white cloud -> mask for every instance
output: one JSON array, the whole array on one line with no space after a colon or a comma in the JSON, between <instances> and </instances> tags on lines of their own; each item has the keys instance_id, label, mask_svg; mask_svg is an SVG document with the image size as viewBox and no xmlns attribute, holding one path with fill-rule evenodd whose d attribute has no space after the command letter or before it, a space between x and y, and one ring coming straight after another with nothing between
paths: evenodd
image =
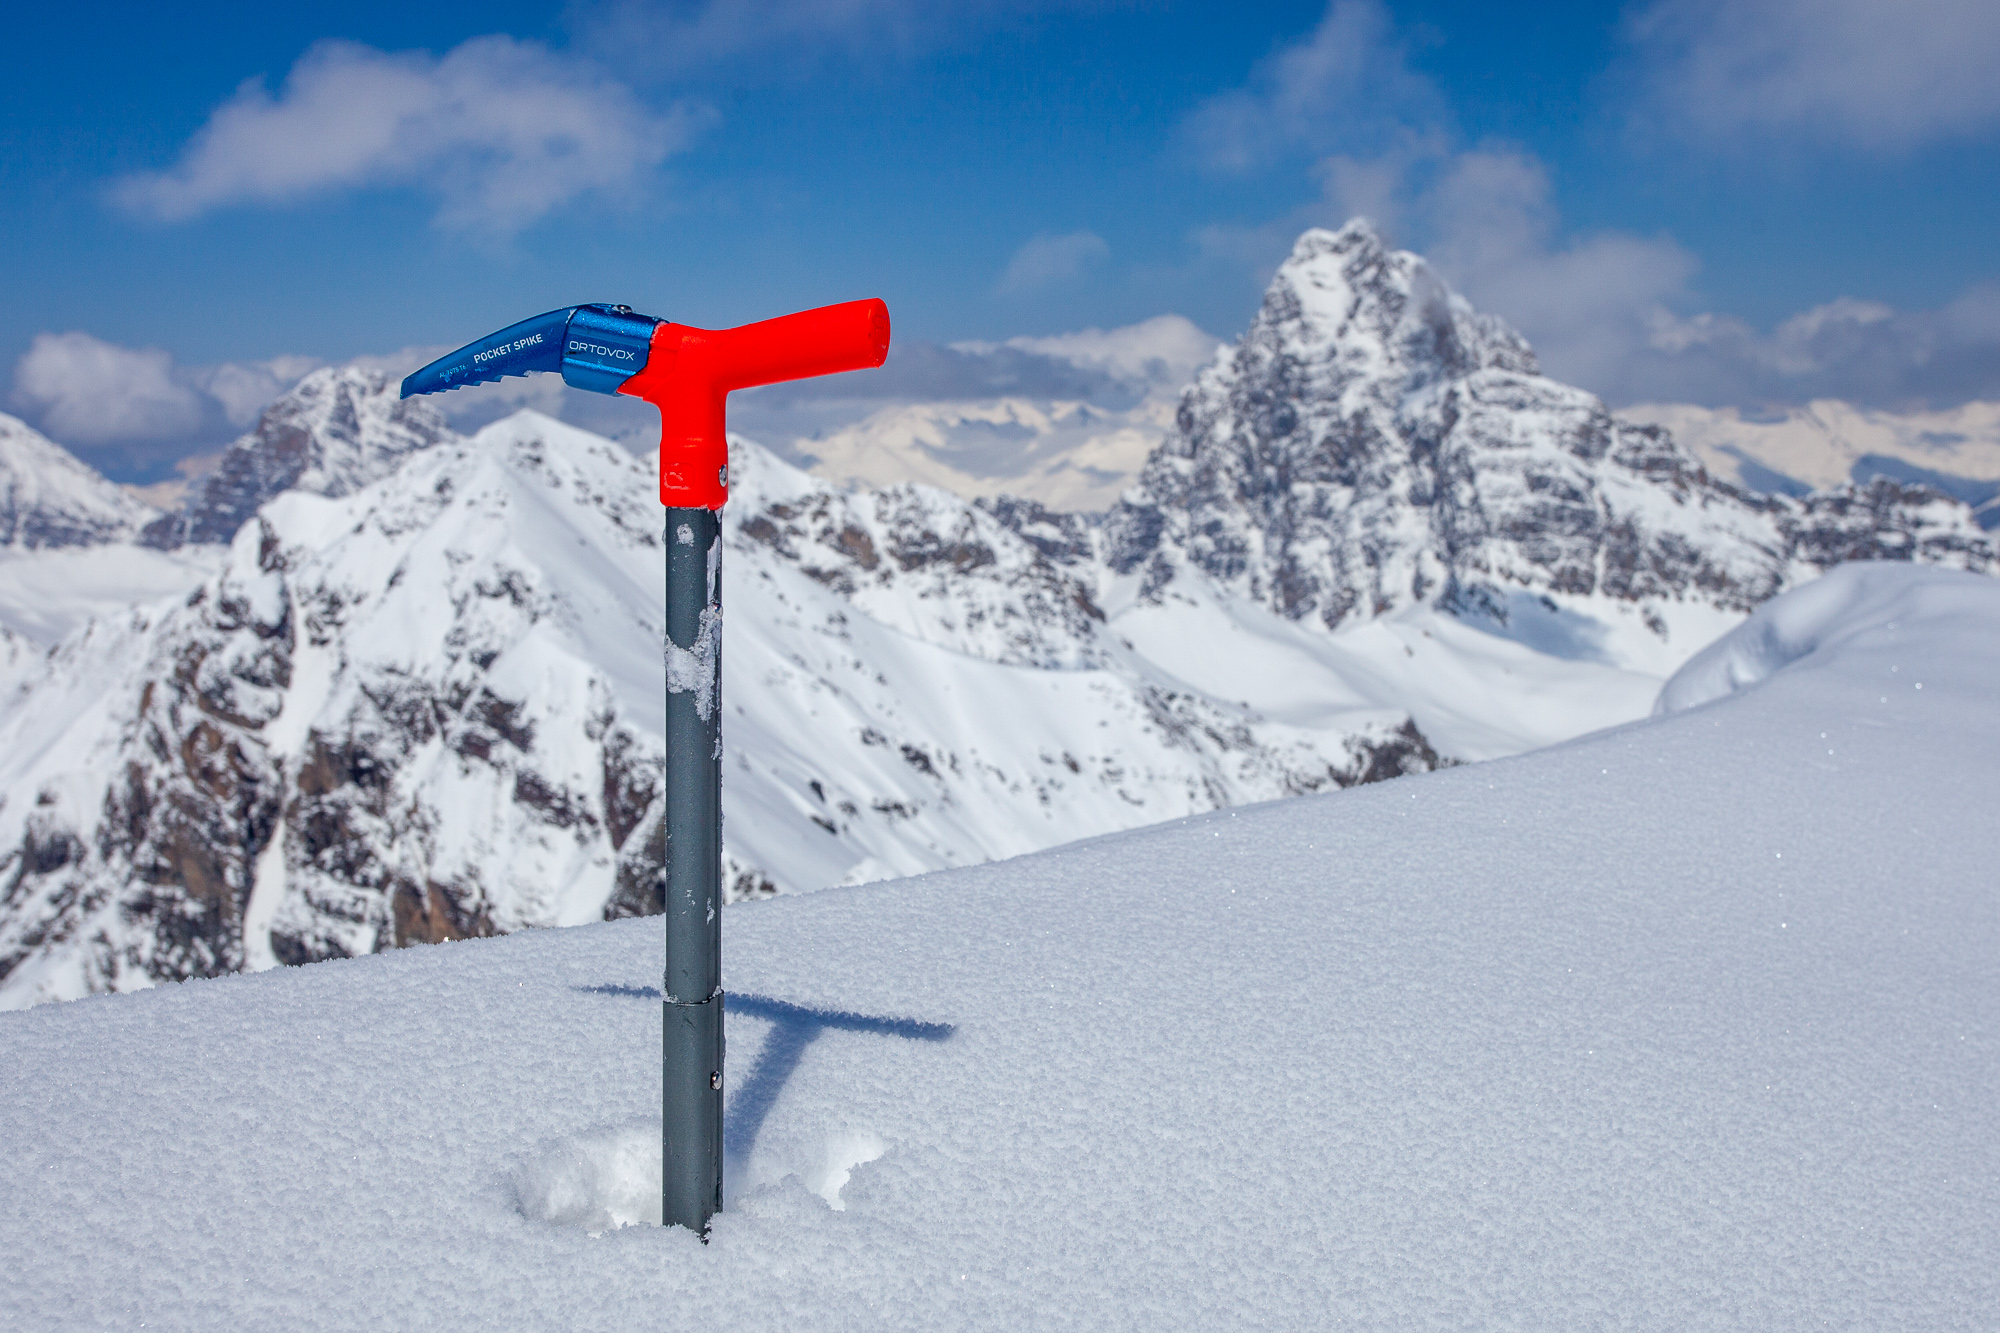
<instances>
[{"instance_id":1,"label":"white cloud","mask_svg":"<svg viewBox=\"0 0 2000 1333\"><path fill-rule=\"evenodd\" d=\"M323 362L304 356L280 356L268 360L182 368L165 349L123 347L83 332L39 333L15 366L11 404L54 440L91 451L95 459L112 470L153 468L190 450L216 443L251 425L269 402Z\"/></svg>"},{"instance_id":2,"label":"white cloud","mask_svg":"<svg viewBox=\"0 0 2000 1333\"><path fill-rule=\"evenodd\" d=\"M170 222L236 204L281 204L340 189L411 185L436 195L442 226L503 234L527 225L580 194L626 190L692 138L703 116L685 107L658 115L589 64L504 35L469 40L441 57L422 52L388 53L350 42L321 41L297 61L275 96L255 78L215 110L169 171L126 177L113 190L125 207Z\"/></svg>"},{"instance_id":3,"label":"white cloud","mask_svg":"<svg viewBox=\"0 0 2000 1333\"><path fill-rule=\"evenodd\" d=\"M1378 0L1334 0L1312 34L1284 48L1258 66L1246 87L1216 96L1197 109L1183 129L1207 164L1223 170L1247 170L1300 150L1322 153L1337 146L1366 150L1379 149L1382 136L1395 137L1411 121L1430 123L1443 119L1443 101L1429 81L1411 71L1389 15Z\"/></svg>"},{"instance_id":4,"label":"white cloud","mask_svg":"<svg viewBox=\"0 0 2000 1333\"><path fill-rule=\"evenodd\" d=\"M1875 149L1905 149L1943 137L1991 131L2000 121L2000 5L1989 0L1656 0L1629 22L1657 110L1705 133L1722 136L1746 130L1787 132Z\"/></svg>"},{"instance_id":5,"label":"white cloud","mask_svg":"<svg viewBox=\"0 0 2000 1333\"><path fill-rule=\"evenodd\" d=\"M1088 267L1109 255L1109 248L1101 238L1088 230L1060 235L1038 235L1023 245L1014 255L997 283L996 290L1003 294L1020 294L1079 277Z\"/></svg>"},{"instance_id":6,"label":"white cloud","mask_svg":"<svg viewBox=\"0 0 2000 1333\"><path fill-rule=\"evenodd\" d=\"M1713 406L1803 402L1825 397L1892 409L1949 407L1975 399L2000 400L2000 284L1973 287L1938 311L1898 311L1877 302L1841 298L1793 316L1765 335L1737 319L1710 314L1682 317L1665 310L1656 312L1650 342L1633 360L1625 375L1625 400L1690 401Z\"/></svg>"},{"instance_id":7,"label":"white cloud","mask_svg":"<svg viewBox=\"0 0 2000 1333\"><path fill-rule=\"evenodd\" d=\"M1003 346L1066 362L1085 370L1100 371L1146 388L1178 391L1213 355L1220 341L1181 315L1166 314L1134 324L1106 330L1093 328L1057 335L1009 338ZM996 345L983 343L954 343L954 350L990 354Z\"/></svg>"},{"instance_id":8,"label":"white cloud","mask_svg":"<svg viewBox=\"0 0 2000 1333\"><path fill-rule=\"evenodd\" d=\"M252 363L226 363L210 367L196 368L187 372L188 381L216 401L227 424L239 429L249 428L272 400L323 363L316 358L289 355Z\"/></svg>"},{"instance_id":9,"label":"white cloud","mask_svg":"<svg viewBox=\"0 0 2000 1333\"><path fill-rule=\"evenodd\" d=\"M1477 306L1503 316L1531 339L1547 374L1617 398L1634 357L1648 347L1654 312L1688 301L1687 284L1699 265L1673 239L1610 231L1563 239L1546 169L1530 155L1500 148L1455 153L1442 160L1422 196L1411 202L1429 239L1428 256Z\"/></svg>"},{"instance_id":10,"label":"white cloud","mask_svg":"<svg viewBox=\"0 0 2000 1333\"><path fill-rule=\"evenodd\" d=\"M201 395L175 374L172 355L161 349L134 349L108 343L81 332L38 334L15 367L15 403L38 417L42 430L63 442L98 444L119 440L157 440L186 436L203 424L206 406Z\"/></svg>"}]
</instances>

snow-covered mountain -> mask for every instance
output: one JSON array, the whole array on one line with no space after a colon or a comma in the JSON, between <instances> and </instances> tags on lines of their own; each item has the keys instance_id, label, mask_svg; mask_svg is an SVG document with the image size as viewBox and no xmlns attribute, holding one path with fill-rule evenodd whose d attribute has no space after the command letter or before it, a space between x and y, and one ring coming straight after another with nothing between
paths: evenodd
<instances>
[{"instance_id":1,"label":"snow-covered mountain","mask_svg":"<svg viewBox=\"0 0 2000 1333\"><path fill-rule=\"evenodd\" d=\"M390 478L341 499L288 491L239 531L223 571L180 604L148 607L73 635L0 725L0 839L8 875L0 954L7 1003L655 909L661 885L661 555L651 471L619 446L527 412L463 441L422 451ZM1355 696L1309 720L1283 722L1192 688L1154 667L1107 629L1098 591L988 513L923 487L849 495L739 443L726 583L727 874L735 897L993 858L1204 809L1427 769L1439 760L1406 711Z\"/></svg>"},{"instance_id":2,"label":"snow-covered mountain","mask_svg":"<svg viewBox=\"0 0 2000 1333\"><path fill-rule=\"evenodd\" d=\"M1003 496L974 502L924 485L846 491L737 440L725 530L725 850L732 897L850 883L1005 856L1180 815L1507 755L1644 715L1671 670L1777 590L1858 555L1987 569L1993 552L1962 504L1886 482L1797 500L1747 493L1715 480L1661 430L1617 422L1591 396L1538 376L1527 344L1359 224L1302 237L1248 335L1201 373L1135 491L1101 518ZM462 440L378 377L320 371L237 446L236 479L181 515L165 541L215 534L262 489L290 485L236 530L220 569L185 596L89 623L23 669L0 731L0 1004L653 910L661 888L661 554L651 468L611 442L526 411Z\"/></svg>"},{"instance_id":3,"label":"snow-covered mountain","mask_svg":"<svg viewBox=\"0 0 2000 1333\"><path fill-rule=\"evenodd\" d=\"M212 570L214 561L195 552L167 554L134 544L143 528L161 515L61 447L11 416L0 415L0 635L0 713L4 713L12 685L36 673L42 652L93 616L121 614L135 603L186 590Z\"/></svg>"},{"instance_id":4,"label":"snow-covered mountain","mask_svg":"<svg viewBox=\"0 0 2000 1333\"><path fill-rule=\"evenodd\" d=\"M58 445L12 416L0 414L0 551L12 552L84 546L127 540L158 515L155 511L106 479Z\"/></svg>"},{"instance_id":5,"label":"snow-covered mountain","mask_svg":"<svg viewBox=\"0 0 2000 1333\"><path fill-rule=\"evenodd\" d=\"M1276 274L1249 332L1200 374L1181 402L1177 432L1149 461L1138 488L1108 516L1111 568L1144 578L1143 598L1163 598L1186 569L1290 620L1339 629L1419 604L1440 607L1569 652L1642 668L1676 660L1783 587L1846 559L1907 558L1972 570L1991 567L1994 551L1962 503L1886 481L1798 499L1748 493L1714 478L1664 430L1618 421L1593 395L1539 375L1530 346L1501 320L1476 312L1413 253L1389 250L1364 221L1305 233Z\"/></svg>"},{"instance_id":6,"label":"snow-covered mountain","mask_svg":"<svg viewBox=\"0 0 2000 1333\"><path fill-rule=\"evenodd\" d=\"M1684 404L1647 404L1621 410L1622 418L1666 427L1714 473L1750 489L1795 494L1883 477L1910 483L1923 483L1973 505L1983 529L2000 528L2000 402L1972 402L1947 410L1900 413L1861 408L1841 401L1821 400L1802 407L1751 415L1736 408L1708 408Z\"/></svg>"},{"instance_id":7,"label":"snow-covered mountain","mask_svg":"<svg viewBox=\"0 0 2000 1333\"><path fill-rule=\"evenodd\" d=\"M192 544L227 544L263 503L288 490L340 497L389 474L411 453L455 438L435 404L423 399L401 399L399 380L381 369L346 366L321 368L307 375L263 412L255 429L226 447L213 470L194 481L181 510L148 524L141 540L164 550Z\"/></svg>"}]
</instances>

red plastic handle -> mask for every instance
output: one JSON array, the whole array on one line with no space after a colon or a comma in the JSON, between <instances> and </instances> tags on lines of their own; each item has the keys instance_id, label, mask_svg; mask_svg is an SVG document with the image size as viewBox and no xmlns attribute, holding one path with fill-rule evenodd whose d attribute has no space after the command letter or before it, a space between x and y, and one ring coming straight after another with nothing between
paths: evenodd
<instances>
[{"instance_id":1,"label":"red plastic handle","mask_svg":"<svg viewBox=\"0 0 2000 1333\"><path fill-rule=\"evenodd\" d=\"M726 396L731 390L880 366L886 358L892 332L885 302L873 299L827 306L717 332L664 322L654 328L647 367L627 380L617 391L655 404L662 416L660 492L664 506L719 509L727 500Z\"/></svg>"}]
</instances>

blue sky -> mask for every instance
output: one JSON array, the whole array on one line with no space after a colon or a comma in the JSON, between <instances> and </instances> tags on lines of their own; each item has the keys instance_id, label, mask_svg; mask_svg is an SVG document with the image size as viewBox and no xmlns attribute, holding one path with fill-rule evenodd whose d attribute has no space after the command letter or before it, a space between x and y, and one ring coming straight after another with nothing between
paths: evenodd
<instances>
[{"instance_id":1,"label":"blue sky","mask_svg":"<svg viewBox=\"0 0 2000 1333\"><path fill-rule=\"evenodd\" d=\"M1896 406L2000 395L2000 6L1956 0L1644 0L1632 5L1503 6L1370 0L1273 4L692 0L688 3L131 7L17 12L0 55L0 359L14 370L7 405L114 475L146 479L234 432L257 398L302 364L465 340L549 307L606 298L695 324L726 324L856 295L888 299L903 346L1117 326L1176 311L1224 338L1239 333L1296 232L1362 211L1536 341L1549 371L1621 402L1666 398L1753 406L1826 394Z\"/></svg>"}]
</instances>

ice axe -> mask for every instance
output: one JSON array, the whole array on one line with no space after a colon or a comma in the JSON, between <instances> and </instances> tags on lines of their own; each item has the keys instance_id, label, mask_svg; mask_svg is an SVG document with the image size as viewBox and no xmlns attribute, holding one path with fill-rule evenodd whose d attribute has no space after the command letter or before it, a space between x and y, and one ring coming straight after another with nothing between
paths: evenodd
<instances>
[{"instance_id":1,"label":"ice axe","mask_svg":"<svg viewBox=\"0 0 2000 1333\"><path fill-rule=\"evenodd\" d=\"M573 388L638 397L661 410L660 499L666 510L666 775L667 862L663 1036L663 1221L703 1234L722 1203L724 1000L720 974L721 832L720 656L721 626L719 510L728 497L726 398L732 390L882 365L892 336L887 308L879 299L828 306L726 330L700 329L640 315L625 305L588 304L552 311L496 332L426 366L403 381L403 398L538 372L559 372Z\"/></svg>"}]
</instances>

